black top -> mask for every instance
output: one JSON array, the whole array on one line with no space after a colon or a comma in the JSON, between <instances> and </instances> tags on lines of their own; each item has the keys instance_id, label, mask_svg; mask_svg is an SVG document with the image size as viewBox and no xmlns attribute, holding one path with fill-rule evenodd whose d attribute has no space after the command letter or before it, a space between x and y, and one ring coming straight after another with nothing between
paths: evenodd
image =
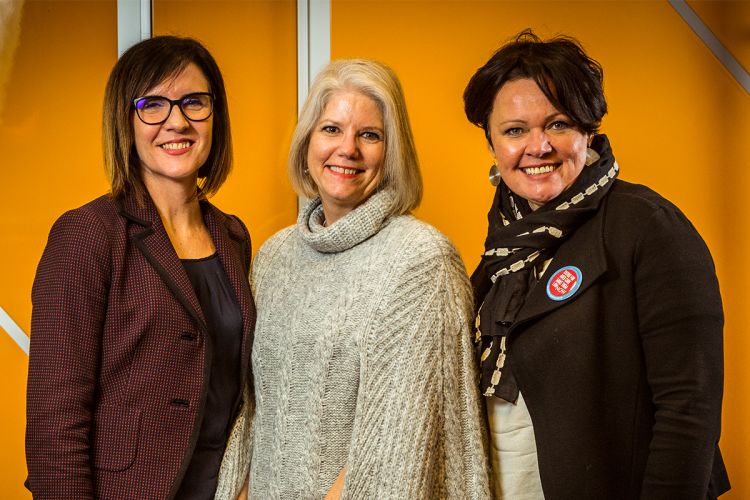
<instances>
[{"instance_id":1,"label":"black top","mask_svg":"<svg viewBox=\"0 0 750 500\"><path fill-rule=\"evenodd\" d=\"M218 254L200 259L182 259L183 265L194 288L207 324L211 346L209 384L203 419L196 447L177 495L177 499L213 499L217 485L219 468L228 437L235 404L240 390L240 360L242 329L242 320L240 308Z\"/></svg>"}]
</instances>

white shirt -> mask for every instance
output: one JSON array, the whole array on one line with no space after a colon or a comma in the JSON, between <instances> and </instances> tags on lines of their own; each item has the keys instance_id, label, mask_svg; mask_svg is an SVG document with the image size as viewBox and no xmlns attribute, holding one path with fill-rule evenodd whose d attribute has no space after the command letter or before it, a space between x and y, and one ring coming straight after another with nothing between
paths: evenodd
<instances>
[{"instance_id":1,"label":"white shirt","mask_svg":"<svg viewBox=\"0 0 750 500\"><path fill-rule=\"evenodd\" d=\"M539 472L534 432L530 416L522 394L520 392L516 405L496 397L486 398L491 444L490 450L493 472L492 479L495 498L513 500L544 500Z\"/></svg>"}]
</instances>

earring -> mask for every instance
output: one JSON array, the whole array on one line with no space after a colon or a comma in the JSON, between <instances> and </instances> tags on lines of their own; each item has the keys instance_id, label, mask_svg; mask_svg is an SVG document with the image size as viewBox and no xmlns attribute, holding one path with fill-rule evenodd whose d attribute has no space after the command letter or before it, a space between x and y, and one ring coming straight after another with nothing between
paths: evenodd
<instances>
[{"instance_id":1,"label":"earring","mask_svg":"<svg viewBox=\"0 0 750 500\"><path fill-rule=\"evenodd\" d=\"M309 174L309 170L306 166L303 170L304 174L307 175Z\"/></svg>"},{"instance_id":2,"label":"earring","mask_svg":"<svg viewBox=\"0 0 750 500\"><path fill-rule=\"evenodd\" d=\"M594 150L590 148L587 148L586 155L585 166L589 166L594 163L600 159L600 155Z\"/></svg>"},{"instance_id":3,"label":"earring","mask_svg":"<svg viewBox=\"0 0 750 500\"><path fill-rule=\"evenodd\" d=\"M489 181L492 186L497 187L501 180L501 175L496 163L493 163L489 171Z\"/></svg>"}]
</instances>

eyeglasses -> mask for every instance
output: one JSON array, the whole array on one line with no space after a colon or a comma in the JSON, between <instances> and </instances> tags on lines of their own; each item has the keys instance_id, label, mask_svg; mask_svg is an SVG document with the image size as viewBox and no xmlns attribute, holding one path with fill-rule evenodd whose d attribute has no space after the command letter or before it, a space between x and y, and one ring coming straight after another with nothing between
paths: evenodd
<instances>
[{"instance_id":1,"label":"eyeglasses","mask_svg":"<svg viewBox=\"0 0 750 500\"><path fill-rule=\"evenodd\" d=\"M198 122L207 120L211 116L213 109L213 97L210 93L204 92L198 92L186 95L176 100L171 100L162 96L145 96L134 99L133 103L136 113L140 120L146 124L153 125L164 123L169 117L174 106L177 105L187 120Z\"/></svg>"}]
</instances>

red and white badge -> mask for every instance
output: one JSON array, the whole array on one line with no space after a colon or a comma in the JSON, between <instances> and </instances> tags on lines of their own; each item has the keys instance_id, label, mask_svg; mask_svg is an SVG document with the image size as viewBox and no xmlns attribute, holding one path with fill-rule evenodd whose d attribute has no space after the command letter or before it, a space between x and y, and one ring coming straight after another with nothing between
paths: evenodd
<instances>
[{"instance_id":1,"label":"red and white badge","mask_svg":"<svg viewBox=\"0 0 750 500\"><path fill-rule=\"evenodd\" d=\"M582 273L580 269L574 266L565 266L554 272L548 281L546 289L548 297L555 301L562 301L572 296L579 288L582 282Z\"/></svg>"}]
</instances>

